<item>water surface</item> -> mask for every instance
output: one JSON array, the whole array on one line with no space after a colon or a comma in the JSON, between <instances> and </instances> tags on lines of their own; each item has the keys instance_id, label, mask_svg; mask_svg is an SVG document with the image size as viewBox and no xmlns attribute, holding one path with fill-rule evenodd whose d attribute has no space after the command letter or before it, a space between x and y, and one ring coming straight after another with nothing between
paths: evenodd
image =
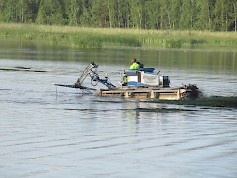
<instances>
[{"instance_id":1,"label":"water surface","mask_svg":"<svg viewBox=\"0 0 237 178\"><path fill-rule=\"evenodd\" d=\"M171 79L171 86L179 86L183 84L194 83L200 87L206 95L231 96L237 96L237 51L179 50L168 50L164 49L156 50L122 49L74 49L58 48L23 42L14 44L10 43L1 44L0 55L0 68L13 68L20 67L30 68L32 70L0 70L0 133L1 137L0 148L0 176L4 178L21 177L113 177L222 177L236 177L237 173L237 109L203 107L183 106L144 102L140 100L115 98L99 97L83 94L80 90L56 87L54 83L67 84L74 84L79 75L92 60L100 65L99 72L108 74L112 82L117 85L121 79L120 72L129 65L130 58L134 56L143 62L147 67L152 66L156 67L165 75L169 75ZM137 108L161 108L161 112L143 112ZM90 85L90 80L85 80L85 85ZM162 108L167 110L163 113Z\"/></svg>"}]
</instances>

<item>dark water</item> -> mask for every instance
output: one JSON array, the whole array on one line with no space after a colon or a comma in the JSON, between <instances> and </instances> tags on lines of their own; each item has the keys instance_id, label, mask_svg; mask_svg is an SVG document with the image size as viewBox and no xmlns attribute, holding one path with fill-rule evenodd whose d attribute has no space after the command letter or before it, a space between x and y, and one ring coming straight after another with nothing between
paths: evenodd
<instances>
[{"instance_id":1,"label":"dark water","mask_svg":"<svg viewBox=\"0 0 237 178\"><path fill-rule=\"evenodd\" d=\"M54 83L67 84L74 84L82 71L92 60L100 65L99 73L107 73L113 83L117 85L121 79L120 72L129 65L130 58L134 56L141 60L147 67L151 66L158 67L162 74L170 76L172 87L195 82L207 95L230 96L237 96L237 51L179 50L169 50L107 49L72 50L64 48L53 48L46 45L18 42L5 42L0 44L0 69L20 69L18 70L0 70L0 177L4 178L23 177L134 177L237 177L237 109L183 106L153 103L129 99L95 97L74 89L55 87ZM161 108L160 112L144 112L137 108ZM89 85L90 81L86 80L84 85Z\"/></svg>"}]
</instances>

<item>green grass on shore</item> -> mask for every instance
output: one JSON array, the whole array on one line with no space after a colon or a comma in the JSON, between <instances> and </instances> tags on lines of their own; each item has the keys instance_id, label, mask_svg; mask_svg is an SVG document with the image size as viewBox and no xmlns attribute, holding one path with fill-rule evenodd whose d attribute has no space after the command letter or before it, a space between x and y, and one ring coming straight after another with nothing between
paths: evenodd
<instances>
[{"instance_id":1,"label":"green grass on shore","mask_svg":"<svg viewBox=\"0 0 237 178\"><path fill-rule=\"evenodd\" d=\"M149 30L129 29L89 28L83 27L61 26L47 26L43 25L23 24L12 24L0 23L0 39L10 39L33 40L47 41L49 43L55 45L60 45L78 48L100 48L106 46L122 46L135 47L158 48L202 48L206 47L215 48L237 48L237 34L234 32L221 32L199 31L182 31L160 30Z\"/></svg>"}]
</instances>

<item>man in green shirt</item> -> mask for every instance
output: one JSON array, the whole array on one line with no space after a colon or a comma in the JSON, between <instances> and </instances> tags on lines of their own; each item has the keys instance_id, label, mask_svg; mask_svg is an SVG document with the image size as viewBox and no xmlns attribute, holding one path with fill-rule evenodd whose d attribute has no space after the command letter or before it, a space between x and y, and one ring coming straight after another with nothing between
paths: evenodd
<instances>
[{"instance_id":1,"label":"man in green shirt","mask_svg":"<svg viewBox=\"0 0 237 178\"><path fill-rule=\"evenodd\" d=\"M139 64L137 62L135 58L132 59L132 65L131 63L130 69L138 69L139 68Z\"/></svg>"}]
</instances>

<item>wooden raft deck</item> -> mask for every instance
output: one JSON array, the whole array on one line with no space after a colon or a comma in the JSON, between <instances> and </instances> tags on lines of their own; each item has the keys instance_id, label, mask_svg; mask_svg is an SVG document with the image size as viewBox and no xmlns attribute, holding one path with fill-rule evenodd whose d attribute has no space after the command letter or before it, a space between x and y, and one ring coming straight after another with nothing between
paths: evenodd
<instances>
[{"instance_id":1,"label":"wooden raft deck","mask_svg":"<svg viewBox=\"0 0 237 178\"><path fill-rule=\"evenodd\" d=\"M184 93L188 90L181 88L119 88L117 89L102 89L96 92L95 95L100 96L120 97L127 98L133 98L144 99L149 98L154 99L156 98L162 100L178 100L183 98L184 97Z\"/></svg>"}]
</instances>

